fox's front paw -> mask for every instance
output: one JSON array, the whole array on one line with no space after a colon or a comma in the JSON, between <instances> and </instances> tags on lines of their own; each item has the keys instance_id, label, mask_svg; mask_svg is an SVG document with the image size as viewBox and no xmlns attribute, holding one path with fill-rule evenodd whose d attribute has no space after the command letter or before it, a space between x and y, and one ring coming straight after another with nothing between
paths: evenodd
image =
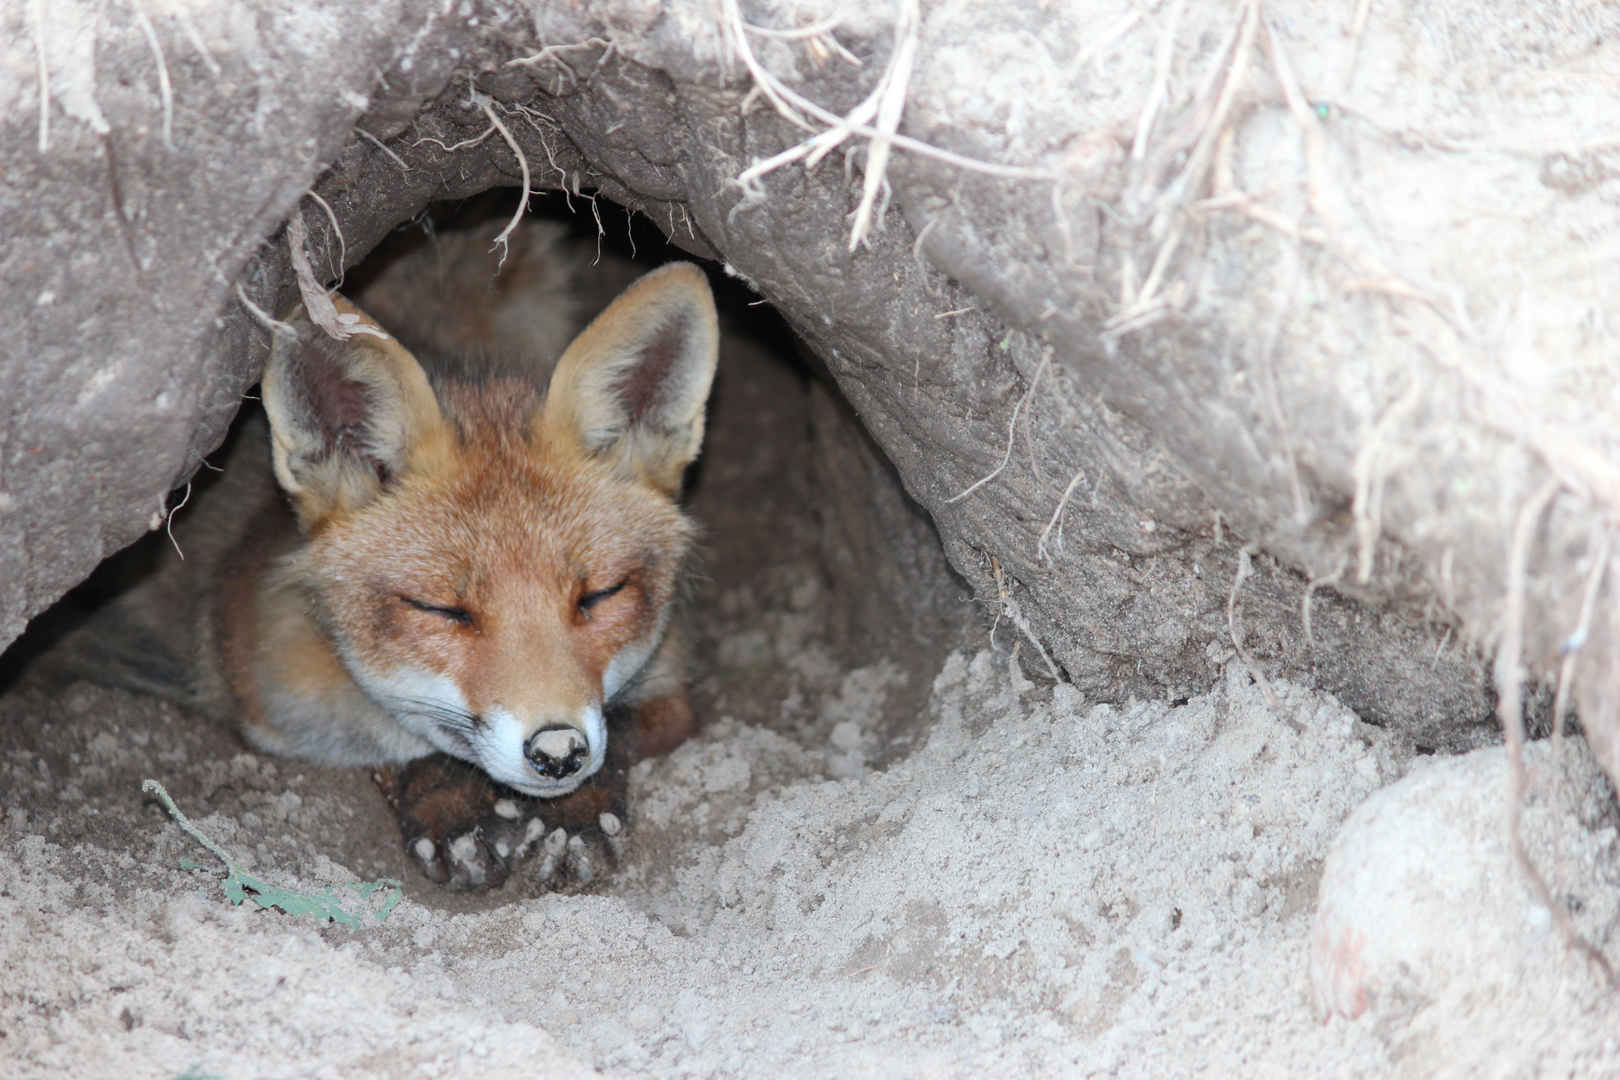
<instances>
[{"instance_id":1,"label":"fox's front paw","mask_svg":"<svg viewBox=\"0 0 1620 1080\"><path fill-rule=\"evenodd\" d=\"M376 774L376 780L396 812L408 857L432 880L460 892L501 887L517 864L529 860L536 881L554 887L587 883L611 870L618 860L625 817L622 795L603 784L589 782L570 795L555 799L540 799L521 795L497 785L478 769L444 755L434 755Z\"/></svg>"},{"instance_id":2,"label":"fox's front paw","mask_svg":"<svg viewBox=\"0 0 1620 1080\"><path fill-rule=\"evenodd\" d=\"M498 792L487 776L473 767L442 755L433 755L401 766L376 772L375 779L397 815L407 855L429 879L461 891L499 887L507 878L513 849L508 821L497 813Z\"/></svg>"}]
</instances>

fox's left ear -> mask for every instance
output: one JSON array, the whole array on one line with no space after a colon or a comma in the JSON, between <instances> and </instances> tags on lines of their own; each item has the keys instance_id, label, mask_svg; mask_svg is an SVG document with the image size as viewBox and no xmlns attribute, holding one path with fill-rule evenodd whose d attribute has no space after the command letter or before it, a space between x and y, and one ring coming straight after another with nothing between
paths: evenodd
<instances>
[{"instance_id":1,"label":"fox's left ear","mask_svg":"<svg viewBox=\"0 0 1620 1080\"><path fill-rule=\"evenodd\" d=\"M627 289L574 340L557 364L544 405L545 429L554 436L572 440L586 453L606 461L627 478L642 479L673 495L678 490L685 467L698 456L704 432L704 411L718 359L717 317L711 292L702 271L690 263L672 263L644 276Z\"/></svg>"}]
</instances>

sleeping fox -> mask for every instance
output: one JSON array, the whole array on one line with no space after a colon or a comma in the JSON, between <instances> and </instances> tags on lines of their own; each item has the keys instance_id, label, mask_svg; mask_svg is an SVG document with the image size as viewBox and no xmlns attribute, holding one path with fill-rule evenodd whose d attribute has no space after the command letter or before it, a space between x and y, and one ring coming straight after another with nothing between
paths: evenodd
<instances>
[{"instance_id":1,"label":"sleeping fox","mask_svg":"<svg viewBox=\"0 0 1620 1080\"><path fill-rule=\"evenodd\" d=\"M262 384L275 478L287 496L265 507L221 572L204 632L218 661L209 677L217 695L228 697L249 741L266 751L332 765L372 765L401 818L407 849L431 878L465 889L499 884L513 859L536 847L540 875L586 879L612 854L623 819L624 771L635 759L671 750L693 730L673 613L694 528L676 502L684 471L699 453L718 344L717 317L706 279L691 263L668 264L634 282L552 361L557 320L547 305L544 253L508 268L501 293L490 288L496 261L469 254L488 237L462 237L453 242L452 259L472 266L409 267L373 291L398 323L337 341L295 306L275 340ZM378 326L363 310L334 295L341 322ZM400 285L414 282L436 295L403 296Z\"/></svg>"}]
</instances>

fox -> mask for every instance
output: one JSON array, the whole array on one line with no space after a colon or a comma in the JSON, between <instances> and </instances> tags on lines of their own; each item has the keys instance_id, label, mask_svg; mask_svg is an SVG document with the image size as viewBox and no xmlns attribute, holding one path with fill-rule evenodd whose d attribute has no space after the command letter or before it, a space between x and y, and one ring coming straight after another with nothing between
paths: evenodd
<instances>
[{"instance_id":1,"label":"fox","mask_svg":"<svg viewBox=\"0 0 1620 1080\"><path fill-rule=\"evenodd\" d=\"M236 549L222 559L203 619L204 695L226 703L247 742L263 752L335 766L368 766L399 816L406 852L428 878L460 890L495 887L532 851L541 880L591 880L619 856L629 764L671 751L694 732L678 611L696 527L679 503L684 475L700 453L719 346L718 316L706 276L693 263L671 262L637 279L556 354L570 315L543 237L518 233L513 266L499 267L483 233L444 240L436 258L407 261L357 297L384 313L382 322L337 292L329 297L351 335L341 341L317 325L302 302L281 315L260 387L278 496L261 507Z\"/></svg>"}]
</instances>

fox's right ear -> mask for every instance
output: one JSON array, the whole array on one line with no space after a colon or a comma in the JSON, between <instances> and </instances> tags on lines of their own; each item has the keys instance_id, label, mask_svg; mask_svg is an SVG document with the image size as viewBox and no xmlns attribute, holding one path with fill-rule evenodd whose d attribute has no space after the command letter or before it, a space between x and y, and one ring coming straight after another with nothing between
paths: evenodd
<instances>
[{"instance_id":1,"label":"fox's right ear","mask_svg":"<svg viewBox=\"0 0 1620 1080\"><path fill-rule=\"evenodd\" d=\"M277 332L262 382L263 398L270 422L274 470L281 485L293 498L301 521L307 528L339 511L355 509L371 501L410 467L411 461L443 432L445 424L426 374L413 356L393 338L361 333L338 342L310 320L300 303L285 318L294 333ZM371 326L375 323L339 296L331 297L340 314L352 314Z\"/></svg>"}]
</instances>

